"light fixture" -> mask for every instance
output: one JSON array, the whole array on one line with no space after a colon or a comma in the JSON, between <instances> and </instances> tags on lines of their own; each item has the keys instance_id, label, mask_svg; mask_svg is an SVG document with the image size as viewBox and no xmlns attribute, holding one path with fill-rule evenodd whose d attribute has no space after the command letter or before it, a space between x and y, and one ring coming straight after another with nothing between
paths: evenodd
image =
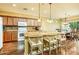
<instances>
[{"instance_id":1,"label":"light fixture","mask_svg":"<svg viewBox=\"0 0 79 59\"><path fill-rule=\"evenodd\" d=\"M38 22L41 22L40 13L40 4L39 2L38 9Z\"/></svg>"},{"instance_id":2,"label":"light fixture","mask_svg":"<svg viewBox=\"0 0 79 59\"><path fill-rule=\"evenodd\" d=\"M53 3L49 3L50 8L49 9L49 14L50 12L49 19L48 21L47 19L47 22L52 23L51 11L51 4Z\"/></svg>"},{"instance_id":3,"label":"light fixture","mask_svg":"<svg viewBox=\"0 0 79 59\"><path fill-rule=\"evenodd\" d=\"M34 9L35 8L31 8L32 12Z\"/></svg>"},{"instance_id":4,"label":"light fixture","mask_svg":"<svg viewBox=\"0 0 79 59\"><path fill-rule=\"evenodd\" d=\"M17 6L15 5L17 4L12 4L13 7Z\"/></svg>"},{"instance_id":5,"label":"light fixture","mask_svg":"<svg viewBox=\"0 0 79 59\"><path fill-rule=\"evenodd\" d=\"M68 16L66 12L65 13L65 24L68 20Z\"/></svg>"},{"instance_id":6,"label":"light fixture","mask_svg":"<svg viewBox=\"0 0 79 59\"><path fill-rule=\"evenodd\" d=\"M25 11L29 10L27 8L23 8L24 12Z\"/></svg>"},{"instance_id":7,"label":"light fixture","mask_svg":"<svg viewBox=\"0 0 79 59\"><path fill-rule=\"evenodd\" d=\"M52 23L52 21L48 19L47 21L48 23Z\"/></svg>"},{"instance_id":8,"label":"light fixture","mask_svg":"<svg viewBox=\"0 0 79 59\"><path fill-rule=\"evenodd\" d=\"M40 19L39 17L38 22L41 22L41 18Z\"/></svg>"}]
</instances>

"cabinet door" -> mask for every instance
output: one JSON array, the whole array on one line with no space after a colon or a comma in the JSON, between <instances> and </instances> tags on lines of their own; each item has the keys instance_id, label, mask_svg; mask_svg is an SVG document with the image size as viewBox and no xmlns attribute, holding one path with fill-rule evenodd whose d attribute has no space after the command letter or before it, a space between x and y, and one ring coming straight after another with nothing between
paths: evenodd
<instances>
[{"instance_id":1,"label":"cabinet door","mask_svg":"<svg viewBox=\"0 0 79 59\"><path fill-rule=\"evenodd\" d=\"M18 21L22 22L26 22L26 19L22 18L18 18L20 19Z\"/></svg>"},{"instance_id":2,"label":"cabinet door","mask_svg":"<svg viewBox=\"0 0 79 59\"><path fill-rule=\"evenodd\" d=\"M17 36L18 38L17 33L17 31L4 31L3 36L3 42L8 42L13 41L17 41Z\"/></svg>"},{"instance_id":3,"label":"cabinet door","mask_svg":"<svg viewBox=\"0 0 79 59\"><path fill-rule=\"evenodd\" d=\"M3 34L3 42L6 42L7 38L6 31L4 31Z\"/></svg>"},{"instance_id":4,"label":"cabinet door","mask_svg":"<svg viewBox=\"0 0 79 59\"><path fill-rule=\"evenodd\" d=\"M3 25L8 25L8 19L7 21L8 18L7 17L3 17Z\"/></svg>"},{"instance_id":5,"label":"cabinet door","mask_svg":"<svg viewBox=\"0 0 79 59\"><path fill-rule=\"evenodd\" d=\"M6 31L7 41L6 39L7 42L11 41L11 31Z\"/></svg>"},{"instance_id":6,"label":"cabinet door","mask_svg":"<svg viewBox=\"0 0 79 59\"><path fill-rule=\"evenodd\" d=\"M18 18L13 18L13 25L18 25Z\"/></svg>"},{"instance_id":7,"label":"cabinet door","mask_svg":"<svg viewBox=\"0 0 79 59\"><path fill-rule=\"evenodd\" d=\"M31 20L31 25L34 26L34 24L35 20Z\"/></svg>"},{"instance_id":8,"label":"cabinet door","mask_svg":"<svg viewBox=\"0 0 79 59\"><path fill-rule=\"evenodd\" d=\"M35 20L35 26L41 26L41 22L38 22L38 20Z\"/></svg>"},{"instance_id":9,"label":"cabinet door","mask_svg":"<svg viewBox=\"0 0 79 59\"><path fill-rule=\"evenodd\" d=\"M13 25L13 18L12 17L8 17L8 25Z\"/></svg>"},{"instance_id":10,"label":"cabinet door","mask_svg":"<svg viewBox=\"0 0 79 59\"><path fill-rule=\"evenodd\" d=\"M27 25L30 26L31 26L31 20L28 19L27 21Z\"/></svg>"},{"instance_id":11,"label":"cabinet door","mask_svg":"<svg viewBox=\"0 0 79 59\"><path fill-rule=\"evenodd\" d=\"M39 22L38 21L37 26L41 26L41 22Z\"/></svg>"},{"instance_id":12,"label":"cabinet door","mask_svg":"<svg viewBox=\"0 0 79 59\"><path fill-rule=\"evenodd\" d=\"M17 31L12 31L11 35L12 33L12 41L17 41L18 40L17 36L18 38Z\"/></svg>"},{"instance_id":13,"label":"cabinet door","mask_svg":"<svg viewBox=\"0 0 79 59\"><path fill-rule=\"evenodd\" d=\"M34 26L37 26L37 20L34 21Z\"/></svg>"},{"instance_id":14,"label":"cabinet door","mask_svg":"<svg viewBox=\"0 0 79 59\"><path fill-rule=\"evenodd\" d=\"M11 41L11 32L9 31L4 31L3 36L3 42L7 42Z\"/></svg>"}]
</instances>

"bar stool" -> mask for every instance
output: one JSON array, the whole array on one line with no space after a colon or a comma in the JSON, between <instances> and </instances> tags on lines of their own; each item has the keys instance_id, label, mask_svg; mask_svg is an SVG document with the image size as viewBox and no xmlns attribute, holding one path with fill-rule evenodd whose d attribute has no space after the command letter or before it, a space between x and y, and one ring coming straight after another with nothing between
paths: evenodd
<instances>
[{"instance_id":1,"label":"bar stool","mask_svg":"<svg viewBox=\"0 0 79 59\"><path fill-rule=\"evenodd\" d=\"M66 38L65 34L61 33L59 36L59 44L60 52L62 51L62 47L65 51L66 53Z\"/></svg>"},{"instance_id":2,"label":"bar stool","mask_svg":"<svg viewBox=\"0 0 79 59\"><path fill-rule=\"evenodd\" d=\"M55 35L51 34L44 34L43 38L44 36L44 42L45 40L48 45L49 50L49 54L51 54L51 51L57 48L57 41L55 37Z\"/></svg>"},{"instance_id":3,"label":"bar stool","mask_svg":"<svg viewBox=\"0 0 79 59\"><path fill-rule=\"evenodd\" d=\"M52 50L55 50L56 54L57 54L58 43L58 39L56 38L57 36L55 34L53 40L49 41L51 42L50 52L50 54ZM52 46L52 44L53 44L53 45Z\"/></svg>"},{"instance_id":4,"label":"bar stool","mask_svg":"<svg viewBox=\"0 0 79 59\"><path fill-rule=\"evenodd\" d=\"M33 54L37 54L42 53L43 55L43 36L38 32L39 33L34 33L32 32L29 37L30 51L31 49L30 53ZM35 49L35 53L33 53L34 51Z\"/></svg>"}]
</instances>

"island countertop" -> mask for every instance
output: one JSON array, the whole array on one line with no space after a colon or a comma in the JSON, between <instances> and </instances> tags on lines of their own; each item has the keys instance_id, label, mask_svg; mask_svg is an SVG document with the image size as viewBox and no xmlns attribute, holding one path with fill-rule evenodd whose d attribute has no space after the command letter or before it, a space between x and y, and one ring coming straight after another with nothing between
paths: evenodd
<instances>
[{"instance_id":1,"label":"island countertop","mask_svg":"<svg viewBox=\"0 0 79 59\"><path fill-rule=\"evenodd\" d=\"M56 32L26 32L25 35L25 37L35 37L45 35L56 35L60 34L64 34L66 33Z\"/></svg>"}]
</instances>

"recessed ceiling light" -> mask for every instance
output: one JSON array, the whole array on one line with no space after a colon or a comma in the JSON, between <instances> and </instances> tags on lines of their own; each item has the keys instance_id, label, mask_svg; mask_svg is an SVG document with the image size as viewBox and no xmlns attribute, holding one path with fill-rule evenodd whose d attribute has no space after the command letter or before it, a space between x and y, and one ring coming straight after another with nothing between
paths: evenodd
<instances>
[{"instance_id":1,"label":"recessed ceiling light","mask_svg":"<svg viewBox=\"0 0 79 59\"><path fill-rule=\"evenodd\" d=\"M35 8L31 8L32 12L34 9Z\"/></svg>"},{"instance_id":2,"label":"recessed ceiling light","mask_svg":"<svg viewBox=\"0 0 79 59\"><path fill-rule=\"evenodd\" d=\"M12 4L13 7L17 6L15 5L17 4Z\"/></svg>"}]
</instances>

